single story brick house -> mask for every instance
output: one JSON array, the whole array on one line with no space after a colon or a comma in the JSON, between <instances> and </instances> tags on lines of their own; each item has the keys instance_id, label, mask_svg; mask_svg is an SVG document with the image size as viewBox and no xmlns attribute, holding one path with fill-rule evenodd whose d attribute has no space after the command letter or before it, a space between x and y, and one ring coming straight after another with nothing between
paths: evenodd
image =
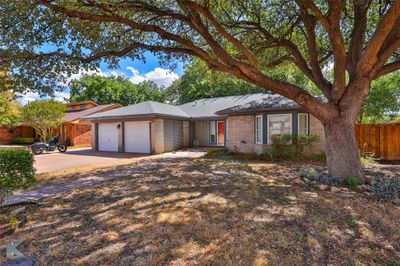
<instances>
[{"instance_id":1,"label":"single story brick house","mask_svg":"<svg viewBox=\"0 0 400 266\"><path fill-rule=\"evenodd\" d=\"M320 136L320 140L312 146L312 153L324 153L324 133L322 125L316 118L310 115L294 102L284 97L268 93L253 94L203 99L180 105L171 105L157 102L149 101L87 116L82 119L91 121L93 125L92 149L99 151L108 151L156 154L195 146L218 147L225 147L231 150L248 153L262 153L271 141L270 136L274 134L315 134Z\"/></svg>"}]
</instances>

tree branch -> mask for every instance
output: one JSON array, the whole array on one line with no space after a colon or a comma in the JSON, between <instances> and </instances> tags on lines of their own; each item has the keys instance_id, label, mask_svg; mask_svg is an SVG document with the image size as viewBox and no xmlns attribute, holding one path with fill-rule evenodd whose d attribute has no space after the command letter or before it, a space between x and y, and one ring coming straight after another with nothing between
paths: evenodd
<instances>
[{"instance_id":1,"label":"tree branch","mask_svg":"<svg viewBox=\"0 0 400 266\"><path fill-rule=\"evenodd\" d=\"M317 20L315 16L310 15L304 12L301 12L301 17L304 23L306 31L307 46L308 50L310 64L313 76L316 81L316 85L320 87L323 93L329 100L330 94L332 87L330 83L324 78L320 65L318 57L315 29Z\"/></svg>"},{"instance_id":2,"label":"tree branch","mask_svg":"<svg viewBox=\"0 0 400 266\"><path fill-rule=\"evenodd\" d=\"M200 13L206 17L212 24L215 28L224 38L230 42L247 58L249 62L253 67L257 67L257 60L250 50L245 46L237 39L225 30L221 25L215 18L208 9L192 1L185 0L181 0L183 1L179 1L182 3L193 11Z\"/></svg>"},{"instance_id":3,"label":"tree branch","mask_svg":"<svg viewBox=\"0 0 400 266\"><path fill-rule=\"evenodd\" d=\"M395 61L387 64L383 66L380 70L375 76L375 78L377 78L390 73L400 69L400 59L399 61Z\"/></svg>"},{"instance_id":4,"label":"tree branch","mask_svg":"<svg viewBox=\"0 0 400 266\"><path fill-rule=\"evenodd\" d=\"M329 11L327 16L325 16L313 1L306 1L302 0L304 1L300 1L300 8L304 8L311 11L315 15L318 20L323 26L327 32L332 46L334 62L334 82L333 89L331 93L331 96L334 101L339 101L343 95L346 89L345 70L346 72L346 52L344 40L340 28L340 15L345 3L344 0L336 0L338 1L330 0L329 3Z\"/></svg>"},{"instance_id":5,"label":"tree branch","mask_svg":"<svg viewBox=\"0 0 400 266\"><path fill-rule=\"evenodd\" d=\"M384 45L387 38L393 30L395 25L399 22L400 14L400 1L393 1L392 5L378 25L372 37L368 43L362 56L357 65L357 71L364 73L369 73L378 61L378 54L381 50Z\"/></svg>"},{"instance_id":6,"label":"tree branch","mask_svg":"<svg viewBox=\"0 0 400 266\"><path fill-rule=\"evenodd\" d=\"M215 40L208 30L208 26L203 23L200 15L201 11L195 12L191 11L188 15L188 26L198 33L207 43L214 54L212 55L207 52L193 43L188 39L167 31L156 25L140 23L130 19L113 14L111 15L102 15L78 11L59 6L45 0L35 0L38 4L46 7L57 13L63 14L68 17L97 22L114 23L119 23L130 27L130 28L144 32L157 34L161 39L170 40L184 47L170 47L142 44L133 44L135 47L128 47L120 51L114 51L102 52L91 56L91 61L108 55L119 56L128 53L137 46L140 48L162 51L168 50L172 52L178 51L196 55L206 62L209 67L213 69L229 73L239 78L275 92L295 101L315 116L323 121L327 121L339 114L337 109L333 103L324 103L311 95L303 89L293 84L272 79L261 72L258 68L234 58ZM280 45L287 48L294 56L298 65L304 68L305 73L313 79L312 73L303 57L295 44L288 40L278 40ZM185 5L181 3L183 10ZM171 13L171 17L175 16Z\"/></svg>"},{"instance_id":7,"label":"tree branch","mask_svg":"<svg viewBox=\"0 0 400 266\"><path fill-rule=\"evenodd\" d=\"M351 34L350 39L350 43L347 54L347 69L349 73L350 80L353 80L355 74L356 68L356 64L361 57L367 26L367 13L370 6L373 0L365 1L361 1L353 0L354 18L354 25Z\"/></svg>"}]
</instances>

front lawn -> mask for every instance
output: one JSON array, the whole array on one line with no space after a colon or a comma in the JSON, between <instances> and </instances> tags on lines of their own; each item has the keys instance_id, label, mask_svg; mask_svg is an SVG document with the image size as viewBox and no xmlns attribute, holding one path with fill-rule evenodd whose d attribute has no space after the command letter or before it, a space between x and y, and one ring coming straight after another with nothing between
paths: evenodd
<instances>
[{"instance_id":1,"label":"front lawn","mask_svg":"<svg viewBox=\"0 0 400 266\"><path fill-rule=\"evenodd\" d=\"M26 240L21 250L27 255L38 260L41 265L225 265L393 265L400 260L400 207L389 203L377 202L360 193L323 191L302 186L297 174L304 163L248 163L214 159L162 159L135 166L123 166L104 174L115 174L121 178L60 195L57 199L46 200L36 208L32 208L23 227L17 229L15 233L1 239L0 254L5 254L6 243L15 239ZM5 261L2 255L0 264Z\"/></svg>"}]
</instances>

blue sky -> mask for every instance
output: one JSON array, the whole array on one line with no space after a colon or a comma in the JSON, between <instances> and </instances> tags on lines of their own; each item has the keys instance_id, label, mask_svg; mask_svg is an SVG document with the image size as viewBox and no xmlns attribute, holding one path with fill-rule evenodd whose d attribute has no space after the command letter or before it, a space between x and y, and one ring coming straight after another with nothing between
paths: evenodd
<instances>
[{"instance_id":1,"label":"blue sky","mask_svg":"<svg viewBox=\"0 0 400 266\"><path fill-rule=\"evenodd\" d=\"M124 59L120 61L120 65L119 70L129 75L131 71L127 70L127 67L134 67L134 68L139 70L141 74L150 72L151 71L158 67L161 68L165 68L165 66L161 67L159 63L157 58L151 53L149 52L145 52L146 62L138 61L139 60ZM177 65L177 68L172 71L180 76L183 74L183 64L180 62L176 61ZM102 71L106 71L109 69L103 64L102 68L101 66Z\"/></svg>"},{"instance_id":2,"label":"blue sky","mask_svg":"<svg viewBox=\"0 0 400 266\"><path fill-rule=\"evenodd\" d=\"M184 63L177 61L172 62L172 64L176 64L176 68L170 70L166 65L160 65L158 58L149 52L145 52L146 63L138 60L124 59L120 60L119 68L113 69L109 69L106 63L101 63L100 68L97 72L90 72L88 73L83 71L70 77L69 80L78 79L85 74L97 74L106 76L117 75L122 75L129 79L134 83L138 83L147 80L152 80L160 86L167 86L182 75L184 71ZM18 100L23 104L25 104L40 98L40 96L36 93L29 92L23 96ZM69 98L69 90L67 89L62 92L56 92L54 98L60 101L64 101L65 98Z\"/></svg>"}]
</instances>

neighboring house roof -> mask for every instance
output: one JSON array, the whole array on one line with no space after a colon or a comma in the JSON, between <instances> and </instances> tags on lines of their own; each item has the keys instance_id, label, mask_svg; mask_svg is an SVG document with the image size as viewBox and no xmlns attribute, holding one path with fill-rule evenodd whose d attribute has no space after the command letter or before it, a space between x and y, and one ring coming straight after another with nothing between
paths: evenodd
<instances>
[{"instance_id":1,"label":"neighboring house roof","mask_svg":"<svg viewBox=\"0 0 400 266\"><path fill-rule=\"evenodd\" d=\"M165 117L186 118L190 118L190 116L183 111L183 110L176 106L157 102L151 101L144 102L104 112L91 115L84 117L88 120L105 119L125 117L150 117L161 116Z\"/></svg>"},{"instance_id":2,"label":"neighboring house roof","mask_svg":"<svg viewBox=\"0 0 400 266\"><path fill-rule=\"evenodd\" d=\"M198 100L181 105L178 106L192 118L198 119L203 118L217 118L221 116L217 114L218 111L235 106L245 104L252 101L262 98L266 97L270 93L258 93L256 94L251 94L232 96L211 98L207 98Z\"/></svg>"},{"instance_id":3,"label":"neighboring house roof","mask_svg":"<svg viewBox=\"0 0 400 266\"><path fill-rule=\"evenodd\" d=\"M114 107L122 106L119 104L106 104L104 105L100 105L90 108L76 111L72 111L68 112L64 115L63 120L66 122L72 122L80 119L84 117L85 116L104 111Z\"/></svg>"},{"instance_id":4,"label":"neighboring house roof","mask_svg":"<svg viewBox=\"0 0 400 266\"><path fill-rule=\"evenodd\" d=\"M98 106L98 104L92 101L88 100L86 101L82 101L69 103L65 104L68 106L77 105L85 104L89 104L89 103L95 106Z\"/></svg>"},{"instance_id":5,"label":"neighboring house roof","mask_svg":"<svg viewBox=\"0 0 400 266\"><path fill-rule=\"evenodd\" d=\"M243 113L259 111L284 110L282 109L297 109L301 108L297 103L287 98L280 95L274 94L264 94L261 98L242 104L235 105L235 106L218 111L215 113L222 115L224 114Z\"/></svg>"}]
</instances>

